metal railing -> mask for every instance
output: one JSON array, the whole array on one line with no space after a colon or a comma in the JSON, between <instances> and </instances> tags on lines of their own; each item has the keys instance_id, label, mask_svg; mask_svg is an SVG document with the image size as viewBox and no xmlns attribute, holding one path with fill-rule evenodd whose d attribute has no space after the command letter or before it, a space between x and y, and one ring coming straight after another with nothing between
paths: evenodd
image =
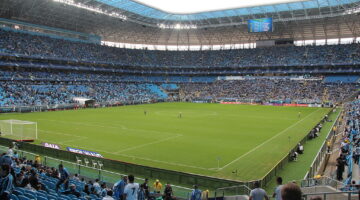
<instances>
[{"instance_id":1,"label":"metal railing","mask_svg":"<svg viewBox=\"0 0 360 200\"><path fill-rule=\"evenodd\" d=\"M243 195L250 195L250 193L251 189L248 186L244 185L239 185L237 186L233 186L220 188L216 189L214 194L215 196L215 200L218 197L232 196Z\"/></svg>"},{"instance_id":2,"label":"metal railing","mask_svg":"<svg viewBox=\"0 0 360 200\"><path fill-rule=\"evenodd\" d=\"M358 200L359 197L358 192L321 192L319 193L313 193L303 194L303 199L306 200L310 200L311 198L318 197L322 198L322 200Z\"/></svg>"},{"instance_id":3,"label":"metal railing","mask_svg":"<svg viewBox=\"0 0 360 200\"><path fill-rule=\"evenodd\" d=\"M314 177L318 171L323 162L328 150L327 151L327 147L326 142L332 137L337 133L335 133L333 132L333 128L334 126L338 127L340 126L342 122L339 119L343 111L342 111L338 113L338 115L334 121L334 122L330 129L326 138L322 144L318 152L309 168L309 170L306 174L304 178L304 179L308 179ZM339 130L338 128L337 131Z\"/></svg>"},{"instance_id":4,"label":"metal railing","mask_svg":"<svg viewBox=\"0 0 360 200\"><path fill-rule=\"evenodd\" d=\"M323 176L319 178L310 178L303 180L300 181L301 188L306 187L323 186L330 186L334 188L335 190L339 190L345 185L341 182L326 176Z\"/></svg>"}]
</instances>

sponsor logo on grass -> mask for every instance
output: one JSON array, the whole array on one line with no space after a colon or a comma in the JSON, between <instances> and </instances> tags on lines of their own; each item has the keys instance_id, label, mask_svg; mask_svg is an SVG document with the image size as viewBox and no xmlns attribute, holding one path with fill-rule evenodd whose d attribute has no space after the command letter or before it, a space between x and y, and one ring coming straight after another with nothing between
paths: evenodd
<instances>
[{"instance_id":1,"label":"sponsor logo on grass","mask_svg":"<svg viewBox=\"0 0 360 200\"><path fill-rule=\"evenodd\" d=\"M42 143L43 146L49 148L56 149L60 149L60 146L56 144L46 143Z\"/></svg>"},{"instance_id":2,"label":"sponsor logo on grass","mask_svg":"<svg viewBox=\"0 0 360 200\"><path fill-rule=\"evenodd\" d=\"M71 152L80 154L85 155L96 157L101 158L102 158L104 157L100 154L99 153L85 150L73 148L71 147L67 147L67 150Z\"/></svg>"}]
</instances>

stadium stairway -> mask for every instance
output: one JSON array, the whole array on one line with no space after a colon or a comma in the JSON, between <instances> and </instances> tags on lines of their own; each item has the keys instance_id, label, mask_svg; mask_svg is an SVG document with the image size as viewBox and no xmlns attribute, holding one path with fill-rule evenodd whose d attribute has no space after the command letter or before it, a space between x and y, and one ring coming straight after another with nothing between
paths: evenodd
<instances>
[{"instance_id":1,"label":"stadium stairway","mask_svg":"<svg viewBox=\"0 0 360 200\"><path fill-rule=\"evenodd\" d=\"M329 193L342 192L330 186L314 186L312 187L302 187L301 189L303 194L314 194L316 195L308 195L307 198L307 199L311 199L312 197L316 197L320 195L318 194L325 193ZM348 196L346 194L342 193L343 194L338 194L328 195L326 199L329 200L347 200L348 198Z\"/></svg>"},{"instance_id":2,"label":"stadium stairway","mask_svg":"<svg viewBox=\"0 0 360 200\"><path fill-rule=\"evenodd\" d=\"M354 163L353 169L352 172L352 180L356 181L356 183L360 183L360 167L359 165Z\"/></svg>"},{"instance_id":3,"label":"stadium stairway","mask_svg":"<svg viewBox=\"0 0 360 200\"><path fill-rule=\"evenodd\" d=\"M160 87L165 90L176 90L180 88L175 84L161 84Z\"/></svg>"},{"instance_id":4,"label":"stadium stairway","mask_svg":"<svg viewBox=\"0 0 360 200\"><path fill-rule=\"evenodd\" d=\"M146 84L146 87L152 92L156 94L161 98L165 98L164 99L168 97L168 95L158 86L154 84Z\"/></svg>"}]
</instances>

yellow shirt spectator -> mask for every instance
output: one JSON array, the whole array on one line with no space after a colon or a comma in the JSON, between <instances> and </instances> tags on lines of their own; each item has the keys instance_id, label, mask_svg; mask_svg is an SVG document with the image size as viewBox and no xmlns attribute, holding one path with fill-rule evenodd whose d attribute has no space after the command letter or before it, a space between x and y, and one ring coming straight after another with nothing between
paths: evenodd
<instances>
[{"instance_id":1,"label":"yellow shirt spectator","mask_svg":"<svg viewBox=\"0 0 360 200\"><path fill-rule=\"evenodd\" d=\"M154 185L154 189L156 193L160 193L162 188L162 185L158 179L154 182L153 187Z\"/></svg>"}]
</instances>

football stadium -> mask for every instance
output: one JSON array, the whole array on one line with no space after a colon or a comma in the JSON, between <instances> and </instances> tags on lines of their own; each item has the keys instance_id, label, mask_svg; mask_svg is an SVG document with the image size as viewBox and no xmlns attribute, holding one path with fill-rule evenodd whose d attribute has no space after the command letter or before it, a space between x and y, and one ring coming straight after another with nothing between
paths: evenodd
<instances>
[{"instance_id":1,"label":"football stadium","mask_svg":"<svg viewBox=\"0 0 360 200\"><path fill-rule=\"evenodd\" d=\"M0 0L0 200L249 200L354 200L360 197L360 0L258 0L250 1L228 0Z\"/></svg>"}]
</instances>

